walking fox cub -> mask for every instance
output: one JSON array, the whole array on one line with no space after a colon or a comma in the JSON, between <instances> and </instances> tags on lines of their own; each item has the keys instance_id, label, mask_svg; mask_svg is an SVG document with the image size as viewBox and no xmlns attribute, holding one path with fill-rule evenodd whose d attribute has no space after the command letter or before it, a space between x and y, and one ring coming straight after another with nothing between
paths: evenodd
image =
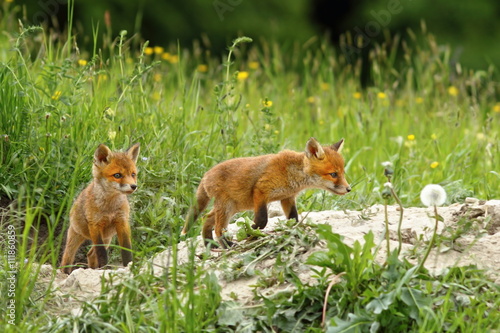
<instances>
[{"instance_id":1,"label":"walking fox cub","mask_svg":"<svg viewBox=\"0 0 500 333\"><path fill-rule=\"evenodd\" d=\"M211 198L215 198L213 208L208 214L202 229L202 233L206 244L213 239L212 231L215 227L216 240L224 248L228 248L233 243L224 238L223 231L227 228L229 220L237 212L253 209L255 217L253 227L263 229L268 222L267 207L268 203L274 201L280 201L285 214L288 219L294 219L298 221L298 215L295 199L298 193L307 188L313 188L324 189L338 195L344 195L352 190L344 177L344 160L340 154L344 141L343 139L330 146L321 146L317 139L312 138L307 141L305 152L301 153L287 150L278 153L255 157L239 158L228 160L217 165L211 169L203 176L197 191L197 202L191 209L187 216L182 234L186 234L199 215L207 206Z\"/></svg>"},{"instance_id":2,"label":"walking fox cub","mask_svg":"<svg viewBox=\"0 0 500 333\"><path fill-rule=\"evenodd\" d=\"M94 153L93 172L93 180L80 194L75 201L70 212L70 224L67 234L66 245L61 264L63 272L70 274L76 251L86 239L90 239L93 245L87 256L89 268L97 268L105 266L108 260L107 255L107 249L113 236L117 234L119 244L122 248L121 253L124 267L132 260L130 227L128 222L130 209L127 195L133 193L137 188L137 174L136 163L140 150L139 143L133 145L125 152L112 152L105 144L100 144Z\"/></svg>"}]
</instances>

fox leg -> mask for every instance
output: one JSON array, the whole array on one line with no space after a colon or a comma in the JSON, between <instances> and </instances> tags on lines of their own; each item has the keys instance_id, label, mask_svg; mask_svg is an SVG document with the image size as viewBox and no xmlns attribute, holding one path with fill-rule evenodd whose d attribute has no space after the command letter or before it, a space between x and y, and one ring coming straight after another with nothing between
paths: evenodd
<instances>
[{"instance_id":1,"label":"fox leg","mask_svg":"<svg viewBox=\"0 0 500 333\"><path fill-rule=\"evenodd\" d=\"M202 235L204 239L206 246L212 239L213 241L213 230L215 223L215 212L213 208L206 216L205 221L202 228Z\"/></svg>"},{"instance_id":2,"label":"fox leg","mask_svg":"<svg viewBox=\"0 0 500 333\"><path fill-rule=\"evenodd\" d=\"M88 267L93 268L97 268L105 266L106 265L100 266L99 265L98 255L97 248L99 247L104 248L106 251L106 257L107 255L107 250L112 239L112 237L108 237L103 240L102 245L94 246L92 246L91 250L87 253Z\"/></svg>"},{"instance_id":3,"label":"fox leg","mask_svg":"<svg viewBox=\"0 0 500 333\"><path fill-rule=\"evenodd\" d=\"M88 260L88 264L90 268L99 268L107 265L108 260L106 247L109 243L110 238L105 240L109 241L106 243L104 242L101 234L101 227L89 224L89 231L91 239L93 245L91 249L87 255Z\"/></svg>"},{"instance_id":4,"label":"fox leg","mask_svg":"<svg viewBox=\"0 0 500 333\"><path fill-rule=\"evenodd\" d=\"M281 200L281 204L284 212L287 219L295 219L298 223L299 219L298 216L298 212L296 206L295 198L294 197L290 197L285 199Z\"/></svg>"},{"instance_id":5,"label":"fox leg","mask_svg":"<svg viewBox=\"0 0 500 333\"><path fill-rule=\"evenodd\" d=\"M215 214L215 233L217 242L221 245L221 247L225 249L229 248L235 244L230 241L225 237L223 233L228 226L230 217L232 217L235 213L230 208L226 206L227 207L220 207L214 208Z\"/></svg>"},{"instance_id":6,"label":"fox leg","mask_svg":"<svg viewBox=\"0 0 500 333\"><path fill-rule=\"evenodd\" d=\"M73 264L74 258L77 251L86 238L78 233L70 226L68 230L66 244L64 252L61 263L62 271L67 274L70 274L72 270L72 267L65 267Z\"/></svg>"},{"instance_id":7,"label":"fox leg","mask_svg":"<svg viewBox=\"0 0 500 333\"><path fill-rule=\"evenodd\" d=\"M122 222L116 223L116 230L119 244L122 248L121 250L122 260L123 266L127 266L129 262L133 260L132 256L131 247L131 236L130 225L126 220Z\"/></svg>"},{"instance_id":8,"label":"fox leg","mask_svg":"<svg viewBox=\"0 0 500 333\"><path fill-rule=\"evenodd\" d=\"M253 229L264 229L267 224L268 220L267 201L264 195L260 191L256 190L254 193L254 223L252 226Z\"/></svg>"}]
</instances>

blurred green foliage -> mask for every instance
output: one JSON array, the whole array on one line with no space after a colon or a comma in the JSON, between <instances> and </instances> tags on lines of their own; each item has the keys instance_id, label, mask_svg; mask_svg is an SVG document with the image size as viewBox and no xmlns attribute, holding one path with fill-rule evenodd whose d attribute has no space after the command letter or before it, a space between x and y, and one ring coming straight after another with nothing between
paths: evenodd
<instances>
[{"instance_id":1,"label":"blurred green foliage","mask_svg":"<svg viewBox=\"0 0 500 333\"><path fill-rule=\"evenodd\" d=\"M461 63L467 67L484 68L489 64L500 65L500 23L497 16L500 12L500 2L493 0L479 0L472 2L445 0L440 1L424 0L417 1L405 0L359 0L347 2L322 0L257 1L239 0L129 1L119 0L88 0L76 1L74 15L75 27L78 31L80 47L91 49L92 38L89 38L93 29L108 32L115 36L122 30L139 34L153 44L164 46L174 44L189 47L194 40L200 40L204 47L217 54L222 54L230 41L238 35L250 36L256 40L263 39L287 43L293 41L304 42L313 36L322 35L329 30L333 42L337 42L340 34L350 31L352 35L360 35L359 30L368 39L367 48L384 39L384 30L390 30L392 35L397 32L404 33L407 28L418 30L422 21L426 23L429 31L437 35L439 43L448 43L455 51L451 61ZM12 3L22 5L26 23L48 23L58 29L67 22L67 0L14 0ZM106 11L110 15L105 19ZM58 16L57 21L51 16Z\"/></svg>"}]
</instances>

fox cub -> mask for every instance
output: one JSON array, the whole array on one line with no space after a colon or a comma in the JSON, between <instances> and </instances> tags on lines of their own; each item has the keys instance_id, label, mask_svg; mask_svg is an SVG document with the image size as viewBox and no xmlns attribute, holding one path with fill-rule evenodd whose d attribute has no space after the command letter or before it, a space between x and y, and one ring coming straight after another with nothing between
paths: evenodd
<instances>
[{"instance_id":1,"label":"fox cub","mask_svg":"<svg viewBox=\"0 0 500 333\"><path fill-rule=\"evenodd\" d=\"M298 215L295 199L298 193L307 188L313 188L324 189L338 195L344 195L352 190L344 177L344 160L340 154L344 141L343 139L330 146L321 146L317 139L312 138L307 141L305 152L301 153L287 150L282 151L277 154L272 154L255 157L237 158L225 161L212 168L203 176L197 191L197 202L191 209L187 216L182 234L186 234L191 226L208 204L211 198L215 198L213 208L208 214L202 229L202 234L207 245L213 238L212 231L215 227L216 240L224 248L228 248L233 243L224 238L223 232L227 227L230 218L238 212L246 210L253 210L255 214L253 228L263 229L268 222L267 207L268 203L274 201L280 201L285 214L288 219L294 219L298 221Z\"/></svg>"},{"instance_id":2,"label":"fox cub","mask_svg":"<svg viewBox=\"0 0 500 333\"><path fill-rule=\"evenodd\" d=\"M70 212L70 224L67 234L66 245L61 264L63 272L70 274L76 252L85 240L90 239L93 245L87 256L89 268L98 268L107 265L107 249L113 236L117 234L119 245L123 248L121 252L123 265L125 266L132 261L131 244L131 234L128 220L130 208L127 195L133 193L137 188L137 172L136 163L140 149L139 143L133 145L125 152L112 152L105 144L100 144L94 153L93 170L93 180L80 194L75 201Z\"/></svg>"}]
</instances>

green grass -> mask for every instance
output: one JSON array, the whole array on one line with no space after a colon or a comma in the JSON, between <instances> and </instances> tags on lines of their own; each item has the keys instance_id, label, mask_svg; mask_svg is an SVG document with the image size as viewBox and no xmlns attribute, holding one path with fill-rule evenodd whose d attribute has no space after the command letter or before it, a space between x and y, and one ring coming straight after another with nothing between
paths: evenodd
<instances>
[{"instance_id":1,"label":"green grass","mask_svg":"<svg viewBox=\"0 0 500 333\"><path fill-rule=\"evenodd\" d=\"M320 37L303 45L295 44L282 49L278 43L264 41L233 45L232 54L222 59L209 55L195 43L193 47L172 45L168 50L150 49L124 33L89 52L77 48L63 36L54 36L39 28L16 26L15 11L9 12L7 6L1 11L0 64L0 200L12 204L4 210L0 230L15 224L18 237L18 262L23 263L17 279L16 327L6 326L8 330L26 332L65 331L76 324L84 331L135 331L138 326L144 331L215 331L220 296L213 275L198 268L174 267L164 279L155 278L152 274L135 272L135 279L122 286L119 294L106 295L85 306L85 315L79 319L59 318L53 315L54 295L36 287L37 263L49 263L57 267L71 204L76 195L91 179L92 155L99 143L105 143L113 149L124 149L136 142L142 143L139 161L139 191L131 196L134 257L140 262L154 253L177 244L179 232L199 180L210 167L228 158L276 152L284 148L301 151L311 135L326 145L345 137L346 172L354 191L343 197L323 196L321 191L307 191L299 199L299 210L352 209L358 210L383 201L380 192L385 182L381 162L393 162L395 189L405 206L419 205L419 192L428 182L444 185L453 203L471 195L483 199L500 198L499 149L500 89L492 70L472 72L450 63L451 49L437 44L432 35L410 32L404 36L390 36L370 52L369 72L371 79L367 86L361 86L361 62L348 63L343 55ZM440 294L444 305L435 307L431 317L422 314L417 323L434 331L443 329L468 331L458 323L474 317L485 328L498 323L498 317L484 318L482 312L498 306L495 287L488 285L476 300L485 300L480 306L461 307L454 301L456 284L465 285L485 278L475 271L472 277L456 268L456 276L445 276L454 283L445 288L447 281L435 280L441 287L425 296ZM323 290L303 287L296 304L307 304ZM44 228L48 237L43 243L33 247L38 231ZM356 309L347 307L330 315L345 316ZM402 279L409 268L398 262L401 274L396 278ZM405 329L419 331L411 321ZM0 281L3 295L8 285ZM3 282L8 273L1 271L0 277ZM238 72L249 73L245 80Z\"/></svg>"}]
</instances>

